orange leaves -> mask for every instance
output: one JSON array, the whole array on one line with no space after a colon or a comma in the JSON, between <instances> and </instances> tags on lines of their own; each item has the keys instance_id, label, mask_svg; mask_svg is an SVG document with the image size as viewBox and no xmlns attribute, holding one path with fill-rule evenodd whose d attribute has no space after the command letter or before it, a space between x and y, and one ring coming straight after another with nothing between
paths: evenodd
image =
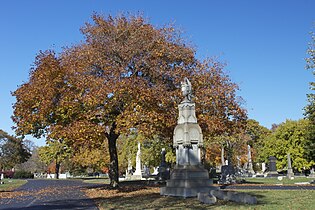
<instances>
[{"instance_id":1,"label":"orange leaves","mask_svg":"<svg viewBox=\"0 0 315 210\"><path fill-rule=\"evenodd\" d=\"M197 65L197 72L192 78L192 83L195 84L195 88L197 115L201 118L200 120L203 124L204 132L207 132L219 135L224 132L231 134L239 132L246 119L246 112L236 95L237 85L231 82L227 74L224 73L223 69L224 65L210 59Z\"/></svg>"}]
</instances>

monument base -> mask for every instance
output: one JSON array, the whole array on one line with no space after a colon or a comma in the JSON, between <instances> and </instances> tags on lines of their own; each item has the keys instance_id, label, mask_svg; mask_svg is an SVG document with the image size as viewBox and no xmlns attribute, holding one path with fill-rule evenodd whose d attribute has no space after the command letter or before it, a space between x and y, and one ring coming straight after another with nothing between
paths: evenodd
<instances>
[{"instance_id":1,"label":"monument base","mask_svg":"<svg viewBox=\"0 0 315 210\"><path fill-rule=\"evenodd\" d=\"M125 180L142 180L143 176L142 178L142 175L129 175L127 176L126 176Z\"/></svg>"},{"instance_id":2,"label":"monument base","mask_svg":"<svg viewBox=\"0 0 315 210\"><path fill-rule=\"evenodd\" d=\"M267 176L265 177L278 177L278 175L279 175L277 171L269 171L271 172L267 172Z\"/></svg>"},{"instance_id":3,"label":"monument base","mask_svg":"<svg viewBox=\"0 0 315 210\"><path fill-rule=\"evenodd\" d=\"M188 197L196 197L199 192L209 193L211 189L212 190L217 190L218 188L213 186L213 181L209 177L208 171L200 165L194 166L188 165L190 166L176 166L172 171L170 180L166 180L166 187L162 187L160 190L161 195L171 196Z\"/></svg>"},{"instance_id":4,"label":"monument base","mask_svg":"<svg viewBox=\"0 0 315 210\"><path fill-rule=\"evenodd\" d=\"M288 169L287 173L287 177L290 179L294 177L294 174L292 169Z\"/></svg>"}]
</instances>

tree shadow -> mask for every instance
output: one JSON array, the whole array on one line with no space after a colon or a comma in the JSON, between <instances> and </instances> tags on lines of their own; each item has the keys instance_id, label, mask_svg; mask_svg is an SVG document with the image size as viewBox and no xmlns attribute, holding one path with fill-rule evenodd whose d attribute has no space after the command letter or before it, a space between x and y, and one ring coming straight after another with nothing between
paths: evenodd
<instances>
[{"instance_id":1,"label":"tree shadow","mask_svg":"<svg viewBox=\"0 0 315 210\"><path fill-rule=\"evenodd\" d=\"M109 190L125 193L138 191L151 188L154 187L158 187L165 186L163 185L165 184L154 181L142 180L131 180L133 181L128 181L120 182L118 186L119 187L113 187L108 184L95 184L88 186L84 186L80 188L82 189L92 189Z\"/></svg>"}]
</instances>

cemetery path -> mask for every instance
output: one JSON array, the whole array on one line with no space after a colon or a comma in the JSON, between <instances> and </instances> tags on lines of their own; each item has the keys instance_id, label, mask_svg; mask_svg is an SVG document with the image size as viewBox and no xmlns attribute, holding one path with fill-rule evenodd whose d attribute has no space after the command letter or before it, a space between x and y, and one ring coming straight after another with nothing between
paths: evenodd
<instances>
[{"instance_id":1,"label":"cemetery path","mask_svg":"<svg viewBox=\"0 0 315 210\"><path fill-rule=\"evenodd\" d=\"M85 183L79 180L46 180L30 180L24 185L12 192L1 192L0 207L1 210L25 210L23 209L40 210L44 209L47 210L77 209L92 210L96 210L98 209L92 199L88 198L83 191L84 189L91 188L98 185Z\"/></svg>"}]
</instances>

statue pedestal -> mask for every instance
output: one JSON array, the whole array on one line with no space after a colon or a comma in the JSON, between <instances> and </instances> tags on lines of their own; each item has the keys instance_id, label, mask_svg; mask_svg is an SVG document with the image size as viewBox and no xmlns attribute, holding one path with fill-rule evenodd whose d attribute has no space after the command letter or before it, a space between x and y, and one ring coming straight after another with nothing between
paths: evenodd
<instances>
[{"instance_id":1,"label":"statue pedestal","mask_svg":"<svg viewBox=\"0 0 315 210\"><path fill-rule=\"evenodd\" d=\"M203 192L208 193L212 190L217 190L218 188L212 186L213 181L209 179L209 175L207 170L202 167L204 166L200 165L194 166L190 165L188 166L176 166L172 171L170 180L166 180L166 187L162 187L160 190L161 195L173 196L188 197L196 197L199 192Z\"/></svg>"}]
</instances>

